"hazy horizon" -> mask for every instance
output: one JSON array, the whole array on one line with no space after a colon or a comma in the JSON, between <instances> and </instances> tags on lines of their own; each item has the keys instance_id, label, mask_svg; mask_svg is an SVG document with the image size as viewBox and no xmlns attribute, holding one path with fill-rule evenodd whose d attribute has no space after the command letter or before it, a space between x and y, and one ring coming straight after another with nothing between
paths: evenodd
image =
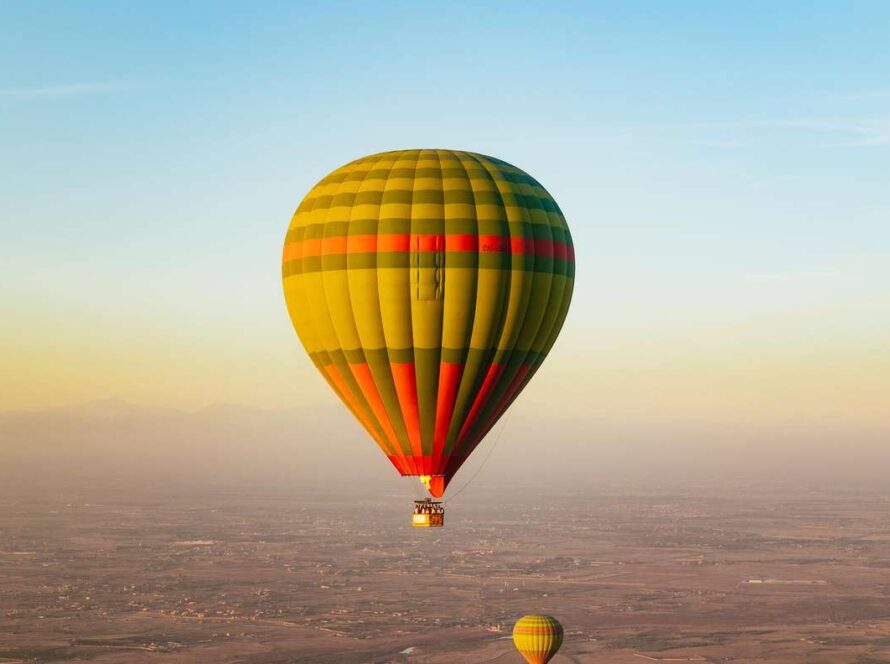
<instances>
[{"instance_id":1,"label":"hazy horizon","mask_svg":"<svg viewBox=\"0 0 890 664\"><path fill-rule=\"evenodd\" d=\"M191 411L143 407L116 400L103 400L65 407L0 413L0 477L8 480L30 478L34 484L76 487L114 483L166 486L180 491L188 486L273 487L291 492L359 492L410 499L423 494L417 478L400 478L358 425L334 402L323 408L264 409L222 404ZM859 490L886 490L890 467L890 450L881 431L860 430L857 438L847 438L842 431L827 431L817 440L801 429L763 430L739 425L731 428L675 422L666 436L653 438L647 427L631 428L605 420L562 423L559 435L552 434L553 426L533 415L516 413L500 425L456 477L447 498L466 488L465 500L492 492L526 492L598 495L622 488L677 490L692 487L761 483L770 487Z\"/></svg>"},{"instance_id":2,"label":"hazy horizon","mask_svg":"<svg viewBox=\"0 0 890 664\"><path fill-rule=\"evenodd\" d=\"M299 441L322 435L343 443L372 471L397 476L343 409L305 356L288 321L280 284L280 254L288 219L312 185L332 169L363 154L394 148L433 146L480 151L508 160L540 180L559 202L572 231L577 259L574 300L561 336L539 373L511 409L497 450L480 479L532 472L537 458L550 474L635 473L637 468L760 473L759 455L782 459L789 469L872 475L882 469L890 430L890 189L890 97L886 37L890 16L885 3L720 6L709 3L551 3L544 7L458 3L435 9L410 3L325 5L141 4L137 12L114 3L39 5L9 1L0 7L0 56L9 64L0 76L0 119L5 158L0 168L0 308L0 411L39 411L111 397L149 408L196 410L218 403L273 410L295 408L306 415L279 425L266 465L309 453ZM195 440L210 446L222 433L209 415L192 423ZM95 440L96 445L153 446L148 424L137 435ZM2 439L0 455L21 444L22 431ZM245 457L233 442L231 466ZM478 451L485 455L498 428ZM255 417L256 432L270 427Z\"/></svg>"},{"instance_id":3,"label":"hazy horizon","mask_svg":"<svg viewBox=\"0 0 890 664\"><path fill-rule=\"evenodd\" d=\"M564 643L550 664L685 661L833 664L890 662L890 1L656 0L247 2L234 0L42 2L0 1L0 334L0 661L216 664L518 664L510 632L522 615L549 614L564 626ZM296 338L282 292L282 247L300 200L328 173L367 154L425 148L481 153L515 166L545 187L565 217L573 240L513 217L556 224L552 202L506 165L494 192L484 170L429 167L387 170L384 204L371 206L382 171L354 172L302 210L284 253L296 303L309 290L314 358L341 347L352 368L328 369L332 382L355 376L358 413L427 472L448 474L536 360L552 320L574 250L573 296L561 334L530 383L456 473L443 498L446 516L413 515L414 501L429 495L417 477L403 477L328 386ZM407 264L418 289L399 301L385 279L379 329L370 266L409 282ZM325 238L408 223L417 244L399 230L384 242L314 241L322 217ZM490 348L528 348L533 352L487 367ZM437 234L440 211L449 221L445 253Z\"/></svg>"}]
</instances>

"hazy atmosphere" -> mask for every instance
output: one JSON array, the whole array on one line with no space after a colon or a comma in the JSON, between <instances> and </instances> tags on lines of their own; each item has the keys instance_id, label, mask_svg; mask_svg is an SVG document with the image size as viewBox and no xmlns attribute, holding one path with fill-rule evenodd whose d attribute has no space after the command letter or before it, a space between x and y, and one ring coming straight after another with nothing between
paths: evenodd
<instances>
[{"instance_id":1,"label":"hazy atmosphere","mask_svg":"<svg viewBox=\"0 0 890 664\"><path fill-rule=\"evenodd\" d=\"M0 94L3 151L0 208L0 303L7 314L0 325L0 406L4 411L39 410L104 399L191 411L189 445L214 436L215 404L298 410L299 426L277 437L277 459L301 453L298 440L309 432L337 430L347 444L361 446L363 434L336 402L298 347L282 303L278 261L287 221L303 194L330 168L369 152L396 147L451 147L498 155L533 172L556 197L572 227L578 260L575 298L563 333L542 371L512 410L504 447L515 451L539 441L594 460L642 463L666 456L682 466L725 448L765 448L785 458L825 453L873 468L870 457L890 433L890 269L890 203L885 174L890 168L890 93L885 38L890 16L884 3L712 6L708 3L551 3L545 8L457 5L439 13L404 2L382 6L269 3L260 13L245 5L12 4L0 8L4 70Z\"/></svg>"},{"instance_id":2,"label":"hazy atmosphere","mask_svg":"<svg viewBox=\"0 0 890 664\"><path fill-rule=\"evenodd\" d=\"M519 662L500 630L531 609L563 615L567 653L552 661L621 664L673 649L689 661L881 662L889 659L886 512L890 484L890 2L720 3L691 0L672 2L83 2L0 2L0 507L0 661L141 661L159 653L174 662ZM416 478L401 478L322 379L295 336L282 294L282 246L295 208L325 174L365 154L413 148L440 148L492 155L534 175L558 203L571 231L577 265L572 306L542 369L453 479L449 524L432 544L410 529L405 510L423 491ZM434 602L411 584L434 567L442 573Z\"/></svg>"}]
</instances>

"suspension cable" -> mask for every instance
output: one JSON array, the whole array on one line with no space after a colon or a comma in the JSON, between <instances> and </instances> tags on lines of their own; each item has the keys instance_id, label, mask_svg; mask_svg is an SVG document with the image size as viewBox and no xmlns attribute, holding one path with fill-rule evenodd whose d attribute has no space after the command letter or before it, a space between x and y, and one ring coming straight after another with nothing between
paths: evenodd
<instances>
[{"instance_id":1,"label":"suspension cable","mask_svg":"<svg viewBox=\"0 0 890 664\"><path fill-rule=\"evenodd\" d=\"M465 484L453 494L448 500L452 501L464 491L476 478L481 472L492 455L506 428L509 417L512 411L508 411L502 419L501 425L491 446L487 454L480 465L475 472ZM443 505L447 505L447 501L443 499Z\"/></svg>"}]
</instances>

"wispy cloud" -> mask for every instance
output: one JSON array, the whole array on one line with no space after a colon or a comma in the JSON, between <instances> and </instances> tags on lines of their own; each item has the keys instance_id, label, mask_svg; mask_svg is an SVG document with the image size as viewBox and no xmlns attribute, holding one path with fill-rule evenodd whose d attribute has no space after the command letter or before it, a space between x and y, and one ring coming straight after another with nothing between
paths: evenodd
<instances>
[{"instance_id":1,"label":"wispy cloud","mask_svg":"<svg viewBox=\"0 0 890 664\"><path fill-rule=\"evenodd\" d=\"M834 100L843 101L857 101L880 100L890 99L890 89L879 89L875 90L867 90L838 95L833 97Z\"/></svg>"},{"instance_id":2,"label":"wispy cloud","mask_svg":"<svg viewBox=\"0 0 890 664\"><path fill-rule=\"evenodd\" d=\"M808 132L822 137L835 136L836 140L822 140L818 143L818 147L857 147L878 146L890 144L890 122L885 118L860 118L856 119L802 119L767 121L762 123L766 127L784 128Z\"/></svg>"},{"instance_id":3,"label":"wispy cloud","mask_svg":"<svg viewBox=\"0 0 890 664\"><path fill-rule=\"evenodd\" d=\"M619 129L627 137L646 140L661 140L690 142L713 148L739 148L769 142L793 143L818 148L837 148L881 146L890 145L890 118L884 117L835 118L831 117L798 117L782 119L750 119L645 125Z\"/></svg>"},{"instance_id":4,"label":"wispy cloud","mask_svg":"<svg viewBox=\"0 0 890 664\"><path fill-rule=\"evenodd\" d=\"M123 85L116 83L76 83L37 87L23 88L10 88L0 89L0 99L11 99L24 100L71 97L102 93L122 89Z\"/></svg>"},{"instance_id":5,"label":"wispy cloud","mask_svg":"<svg viewBox=\"0 0 890 664\"><path fill-rule=\"evenodd\" d=\"M780 284L807 283L831 281L849 280L858 276L858 275L838 270L827 270L805 270L774 272L760 272L744 275L747 281L766 284Z\"/></svg>"}]
</instances>

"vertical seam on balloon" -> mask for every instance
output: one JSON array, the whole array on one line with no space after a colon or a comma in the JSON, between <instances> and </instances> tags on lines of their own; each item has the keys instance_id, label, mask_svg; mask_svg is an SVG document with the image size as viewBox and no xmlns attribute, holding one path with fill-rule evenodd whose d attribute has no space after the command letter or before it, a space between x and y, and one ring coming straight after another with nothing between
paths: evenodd
<instances>
[{"instance_id":1,"label":"vertical seam on balloon","mask_svg":"<svg viewBox=\"0 0 890 664\"><path fill-rule=\"evenodd\" d=\"M412 357L413 357L412 368L414 375L414 406L417 411L417 427L416 436L421 449L413 451L412 460L416 474L422 474L422 469L417 467L417 457L422 455L422 439L421 428L419 418L419 399L417 389L417 374L416 369L417 357L414 351L415 347L414 338L414 317L413 304L411 300L411 294L409 291L409 322L411 327ZM420 150L413 151L416 155L414 163L414 172L411 179L411 195L409 205L409 237L413 238L414 222L414 204L417 168L420 158ZM419 258L418 260L418 273L417 278L418 296L419 294ZM410 276L409 278L409 289L410 287Z\"/></svg>"},{"instance_id":2,"label":"vertical seam on balloon","mask_svg":"<svg viewBox=\"0 0 890 664\"><path fill-rule=\"evenodd\" d=\"M538 370L558 337L566 318L571 301L573 291L574 279L566 275L561 297L558 308L559 310L554 319L544 344L539 351L531 354L536 356L534 362L530 362L529 369L516 388L510 393L505 393L503 405L499 405L499 410L502 415L519 396ZM486 426L479 436L480 440L484 438L497 421L499 417L490 416ZM560 211L558 215L562 223L563 230L570 239L569 227Z\"/></svg>"},{"instance_id":3,"label":"vertical seam on balloon","mask_svg":"<svg viewBox=\"0 0 890 664\"><path fill-rule=\"evenodd\" d=\"M566 260L566 273L564 277L566 282L560 306L560 312L557 317L550 335L542 349L543 353L542 357L546 355L552 347L561 331L566 319L573 294L575 279L574 272L575 266L575 262L574 258L569 260L567 253ZM564 237L567 248L571 248L574 256L573 241L567 220L558 205L554 199L554 204L556 208L556 212Z\"/></svg>"},{"instance_id":4,"label":"vertical seam on balloon","mask_svg":"<svg viewBox=\"0 0 890 664\"><path fill-rule=\"evenodd\" d=\"M384 403L385 409L391 421L394 417L398 418L401 428L405 433L405 443L407 450L402 447L402 441L396 432L396 456L402 459L410 455L410 442L408 436L403 414L400 406L395 409L396 413L390 414ZM384 342L384 355L386 359L386 370L389 374L389 380L392 385L395 398L398 406L398 396L393 379L386 340L385 331L381 317L380 324ZM375 253L379 252L379 246L380 214L380 206L378 206L375 228ZM376 264L375 264L373 284L377 293L378 313L380 300L380 287ZM392 151L379 154L380 159L374 162L375 167L385 158L394 153ZM389 168L381 186L381 192L385 190L385 185L393 168ZM380 389L375 380L375 386L379 393Z\"/></svg>"},{"instance_id":5,"label":"vertical seam on balloon","mask_svg":"<svg viewBox=\"0 0 890 664\"><path fill-rule=\"evenodd\" d=\"M434 156L438 167L439 186L442 192L441 217L441 234L436 233L435 259L436 299L441 301L441 314L439 320L438 341L438 356L435 363L435 385L436 393L434 401L432 416L432 425L430 445L430 458L426 474L432 474L437 469L436 458L436 426L438 411L438 400L441 377L442 346L445 321L445 305L444 282L446 277L445 270L445 249L443 237L446 232L445 197L444 177L442 171L442 160L438 149L433 149L429 152Z\"/></svg>"},{"instance_id":6,"label":"vertical seam on balloon","mask_svg":"<svg viewBox=\"0 0 890 664\"><path fill-rule=\"evenodd\" d=\"M512 282L512 255L504 252L502 258L509 263L506 270L507 274L501 295L501 306L500 315L494 331L489 338L493 343L486 343L487 354L476 375L471 390L472 398L466 410L461 414L464 419L456 433L449 456L448 475L454 475L475 447L470 435L470 430L467 426L467 418L476 418L483 389L494 365L494 359L497 355L497 347L502 336L508 313ZM504 224L508 238L510 238L509 215L496 176L505 177L504 173L498 168L491 168L483 161L486 157L472 153L465 153L469 160L476 163L492 184L493 189L504 215ZM478 202L473 189L476 215L478 221ZM493 384L497 384L497 377L492 377ZM478 249L481 262L481 245Z\"/></svg>"},{"instance_id":7,"label":"vertical seam on balloon","mask_svg":"<svg viewBox=\"0 0 890 664\"><path fill-rule=\"evenodd\" d=\"M420 475L415 458L417 452L411 442L412 434L405 412L402 415L411 450L411 454L405 457L406 464L411 471L411 475ZM384 338L386 343L389 368L400 404L400 409L403 409L401 400L398 396L399 388L389 355L390 344L386 334L386 326L383 326ZM412 327L410 337L412 341L411 353L413 366L415 359L413 349L413 319L410 314L411 282L410 284L410 273L407 293L409 309L409 323ZM394 163L398 163L398 159L420 151L400 151ZM386 184L389 180L393 169L390 169L384 181L383 188L384 195L386 190ZM413 176L412 179L411 205L413 206ZM416 175L417 165L417 158L414 162L414 172ZM414 397L416 403L416 372L415 375L415 393ZM409 215L409 238L411 227L411 219ZM380 214L378 212L378 235L379 231ZM378 293L379 291L379 272L378 274Z\"/></svg>"},{"instance_id":8,"label":"vertical seam on balloon","mask_svg":"<svg viewBox=\"0 0 890 664\"><path fill-rule=\"evenodd\" d=\"M342 389L346 390L355 403L355 407L359 410L358 418L385 453L387 446L382 442L385 438L384 432L356 381L355 389L350 385L349 377L355 382L350 368L348 377L337 370L343 383ZM331 207L323 208L321 223L321 239L324 239ZM345 355L342 341L337 333L336 327L331 319L330 324L344 361L348 365L348 361ZM331 318L329 302L325 288L324 274L321 278L322 293L325 304L324 314ZM318 317L321 312L316 312L314 308L309 307L310 315L313 322L318 326ZM338 190L344 184L342 180L335 189ZM331 358L333 363L336 369L336 362ZM306 246L303 242L301 250Z\"/></svg>"},{"instance_id":9,"label":"vertical seam on balloon","mask_svg":"<svg viewBox=\"0 0 890 664\"><path fill-rule=\"evenodd\" d=\"M449 313L445 291L445 286L443 285L442 300L442 319L439 332L439 371L437 391L437 400L434 415L433 441L431 467L438 474L443 471L442 462L449 428L454 409L454 399L452 401L444 434L440 443L437 442L440 403L438 398L442 379L442 351L444 344L444 332ZM440 179L443 194L442 219L443 233L448 234L448 222L445 207L446 203L445 182L442 164L442 150L434 150L439 164ZM448 278L447 257L447 242L442 248L442 280L444 284ZM473 309L475 309L475 302L478 289L478 273L474 285ZM461 373L466 360L466 350L464 356L464 361L461 365ZM467 349L469 345L468 338L464 344ZM467 186L469 187L469 176L467 176ZM460 165L460 159L454 159ZM474 222L475 220L475 205L474 207Z\"/></svg>"},{"instance_id":10,"label":"vertical seam on balloon","mask_svg":"<svg viewBox=\"0 0 890 664\"><path fill-rule=\"evenodd\" d=\"M560 306L560 310L555 319L545 344L537 354L537 358L517 390L507 402L503 409L505 411L518 397L535 374L554 345L560 333L566 319L572 298L574 285L574 278L567 275ZM565 223L564 229L568 234L568 227Z\"/></svg>"},{"instance_id":11,"label":"vertical seam on balloon","mask_svg":"<svg viewBox=\"0 0 890 664\"><path fill-rule=\"evenodd\" d=\"M344 360L351 376L356 385L355 396L359 407L365 406L366 416L369 421L380 429L380 433L383 440L387 440L386 429L377 416L368 398L364 393L350 366L349 359L345 357L346 347L331 314L331 305L332 299L328 290L327 281L325 277L325 271L322 271L321 278L322 291L326 305L326 312L331 320L331 328L339 346L344 355ZM324 217L322 221L322 232L321 236L322 244L328 236L329 228L329 218L331 214L332 206L324 209ZM344 186L349 180L345 178L334 186L333 197L342 192ZM390 444L382 446L385 453L390 454ZM349 389L351 388L345 375L342 379ZM349 297L347 284L347 298ZM355 325L354 316L353 317L353 325Z\"/></svg>"},{"instance_id":12,"label":"vertical seam on balloon","mask_svg":"<svg viewBox=\"0 0 890 664\"><path fill-rule=\"evenodd\" d=\"M475 311L479 301L479 264L480 248L477 240L476 247L476 280L473 290L473 319L467 330L467 334L464 344L464 355L463 368L457 388L457 394L460 395L461 389L467 379L466 369L470 354L470 344L476 329L476 322L478 318ZM463 159L458 158L457 162L464 173L470 193L473 198L473 221L475 225L476 237L479 238L479 211L476 199L476 191L473 187L473 180ZM442 449L443 457L450 459L459 441L460 429L456 431L454 439L451 443L451 448L448 447L448 439L454 423L455 410L457 403L451 410L451 421L445 434L445 443ZM468 152L463 154L468 157Z\"/></svg>"},{"instance_id":13,"label":"vertical seam on balloon","mask_svg":"<svg viewBox=\"0 0 890 664\"><path fill-rule=\"evenodd\" d=\"M543 333L546 339L550 329L545 326L551 301L556 289L555 261L550 258L550 285L546 297L547 307L539 319L535 331L528 327L528 316L523 317L523 325L517 340L527 332L532 332L532 337L529 342L529 348L525 350L512 348L505 358L507 369L494 389L491 402L485 406L478 422L478 430L473 432L476 441L473 447L479 443L497 420L507 407L503 402L512 403L527 383L523 378L517 386L513 384L527 360L533 353L538 341ZM533 191L527 195L539 203L544 216L551 243L553 236L553 219L542 197ZM533 291L536 281L546 274L537 270L537 242L536 242L534 279L531 286ZM538 187L546 193L545 189L532 176L527 176L531 183L525 183L530 188ZM507 393L512 389L512 396ZM552 199L547 192L547 198ZM536 224L541 227L546 224ZM556 317L559 312L557 307Z\"/></svg>"},{"instance_id":14,"label":"vertical seam on balloon","mask_svg":"<svg viewBox=\"0 0 890 664\"><path fill-rule=\"evenodd\" d=\"M388 443L388 455L398 456L401 446L395 434L395 430L380 396L380 392L373 375L358 332L358 328L355 318L355 313L351 306L351 294L349 290L348 275L349 268L347 263L346 270L346 294L349 304L348 308L359 344L358 349L367 368L370 379L370 385L376 393L376 399L380 400L385 421L381 420L370 401L374 395L364 395L372 414L377 421ZM368 158L370 165L367 171L359 181L356 188L358 192L370 173L384 158L380 155L375 155L373 159ZM349 222L351 224L354 208L351 208L347 222L347 237ZM345 179L336 190L338 194L346 181ZM327 237L328 224L326 223L323 237ZM341 347L343 347L342 340L338 337ZM363 392L361 384L359 383L359 390ZM323 279L323 288L326 284ZM338 333L335 326L335 335ZM350 371L354 372L350 365ZM325 291L327 300L327 289Z\"/></svg>"},{"instance_id":15,"label":"vertical seam on balloon","mask_svg":"<svg viewBox=\"0 0 890 664\"><path fill-rule=\"evenodd\" d=\"M551 288L548 298L552 299L556 290L557 276L562 276L563 284L559 292L560 296L559 302L554 304L556 313L550 323L549 328L543 328L546 317L542 318L541 326L532 342L529 355L538 356L519 388L511 399L510 404L521 393L527 383L536 372L558 337L567 316L574 285L574 278L566 275L555 275L555 261L552 265ZM563 231L570 244L571 238L567 223L561 212L554 212L548 211L547 215L550 228L558 227ZM536 185L544 189L538 182Z\"/></svg>"},{"instance_id":16,"label":"vertical seam on balloon","mask_svg":"<svg viewBox=\"0 0 890 664\"><path fill-rule=\"evenodd\" d=\"M506 176L506 171L498 167L494 161L490 167L488 162L489 157L469 152L469 156L486 172L493 182L496 194L504 211L505 223L509 240L512 244L512 231L506 205L501 189L495 176L498 175L508 183L506 189L515 195L519 194L518 188ZM484 371L480 372L480 376L487 375L503 339L505 325L508 316L513 277L513 258L511 249L509 256L509 275L505 287L505 294L499 329ZM481 408L464 434L463 425L458 437L466 436L461 441L461 453L455 456L450 471L454 473L478 445L482 438L474 440L473 430L485 409ZM514 337L518 340L521 333L528 307L529 297L522 312L517 318L520 322L519 330ZM529 274L530 284L525 287L530 292L534 285L535 273L533 269ZM501 365L506 369L510 354L506 352ZM524 216L528 216L528 211L522 204L519 208ZM495 379L494 390L503 378L502 374ZM473 412L472 404L467 415ZM533 228L529 219L529 229ZM533 250L531 260L535 260ZM478 381L475 389L480 389ZM534 239L532 232L532 244Z\"/></svg>"},{"instance_id":17,"label":"vertical seam on balloon","mask_svg":"<svg viewBox=\"0 0 890 664\"><path fill-rule=\"evenodd\" d=\"M432 298L428 297L428 289L422 292L420 281L422 273L418 266L417 282L418 291L416 301L412 301L412 322L415 305L422 314L427 313L426 309L436 306L441 306L438 335L438 358L430 368L434 373L433 382L434 395L428 395L421 388L429 387L426 381L421 381L419 358L417 353L418 345L415 338L415 383L417 390L418 419L420 428L422 474L431 475L431 469L435 428L436 400L440 370L442 325L444 318L444 302L439 290L442 276L439 272L441 238L444 233L444 194L438 219L443 233L434 232L433 259L433 276L434 285ZM439 175L439 187L442 188L441 162L436 150L419 150L418 161L435 159ZM418 183L419 177L415 177L414 185L412 189L412 214L411 231L414 238L414 211L413 200L417 191L421 191ZM422 394L424 403L432 396L432 414L428 411L422 412ZM424 247L418 246L417 259L420 267L420 250ZM428 421L423 416L431 416L432 420ZM425 438L428 429L429 441ZM426 304L430 302L442 304ZM428 441L429 447L425 448ZM428 448L429 454L425 454Z\"/></svg>"},{"instance_id":18,"label":"vertical seam on balloon","mask_svg":"<svg viewBox=\"0 0 890 664\"><path fill-rule=\"evenodd\" d=\"M478 318L476 314L479 298L480 265L482 249L477 242L476 251L476 286L473 304L473 319L466 342L466 352L463 371L457 390L459 396L465 384L469 384L470 397L465 408L459 414L452 410L452 420L446 440L443 456L447 457L446 476L453 476L457 469L453 467L450 460L462 456L463 442L460 434L464 424L453 421L455 416L466 417L472 408L475 396L483 382L491 364L491 360L496 352L496 344L486 343L483 348L487 355L475 375L471 376L466 372L466 364L469 359L472 339L476 331ZM473 196L473 217L476 224L476 236L479 237L479 204L472 178L464 160L459 158L460 167L464 169L470 191ZM502 296L503 306L497 331L489 337L494 340L499 338L505 321L510 298L510 285L512 281L512 274L504 280L506 292ZM503 198L498 190L496 180L488 170L483 168L497 194L504 212L505 223L509 237L509 221ZM470 162L479 165L479 161L473 153L465 152L461 154ZM451 429L457 426L452 440Z\"/></svg>"},{"instance_id":19,"label":"vertical seam on balloon","mask_svg":"<svg viewBox=\"0 0 890 664\"><path fill-rule=\"evenodd\" d=\"M380 327L384 343L383 351L386 362L386 369L396 402L395 412L390 414L388 409L386 409L391 421L397 417L398 422L392 422L399 425L405 434L404 447L403 442L397 431L397 452L395 456L399 458L404 466L406 459L410 459L413 455L407 425L401 407L389 356L389 346L386 336L386 328L382 320L382 314L379 310L381 297L378 267L375 263L373 284L377 292L378 312L381 318ZM378 206L374 235L375 235L375 254L379 253L379 240L381 220L380 206ZM375 162L375 166L391 156L396 154L400 151L388 151L377 154L378 158ZM385 191L387 182L393 169L389 167L381 185L381 195ZM377 392L381 391L379 385L377 385ZM393 161L394 166L398 158Z\"/></svg>"},{"instance_id":20,"label":"vertical seam on balloon","mask_svg":"<svg viewBox=\"0 0 890 664\"><path fill-rule=\"evenodd\" d=\"M565 281L560 292L560 298L555 316L550 323L550 327L545 329L544 326L547 316L545 315L541 322L541 327L533 340L530 352L538 347L542 336L545 344L550 337L554 326L562 328L558 321L566 288L568 282L567 275L556 275L556 261L555 256L551 260L551 286L548 300L552 299L556 290L557 276L562 276ZM564 232L567 225L561 212L545 210L552 239L554 235L554 228L558 228ZM542 191L547 191L538 181L529 176ZM553 199L548 192L548 199ZM536 195L537 200L542 199Z\"/></svg>"},{"instance_id":21,"label":"vertical seam on balloon","mask_svg":"<svg viewBox=\"0 0 890 664\"><path fill-rule=\"evenodd\" d=\"M335 393L362 426L381 447L379 435L372 427L368 427L362 413L358 407L350 402L350 396L335 382L326 369L323 372L320 368L320 372L327 383L333 387ZM318 330L318 325L311 307L307 307L306 324L312 327L319 342L319 348L318 353L328 361L323 366L334 364L332 357L321 341L321 336ZM302 224L304 231L308 225L308 216L314 210L318 199L312 200L312 206L305 211L307 215L307 222ZM299 257L302 262L305 243L299 243ZM305 279L301 279L299 283L305 299L306 286Z\"/></svg>"}]
</instances>

